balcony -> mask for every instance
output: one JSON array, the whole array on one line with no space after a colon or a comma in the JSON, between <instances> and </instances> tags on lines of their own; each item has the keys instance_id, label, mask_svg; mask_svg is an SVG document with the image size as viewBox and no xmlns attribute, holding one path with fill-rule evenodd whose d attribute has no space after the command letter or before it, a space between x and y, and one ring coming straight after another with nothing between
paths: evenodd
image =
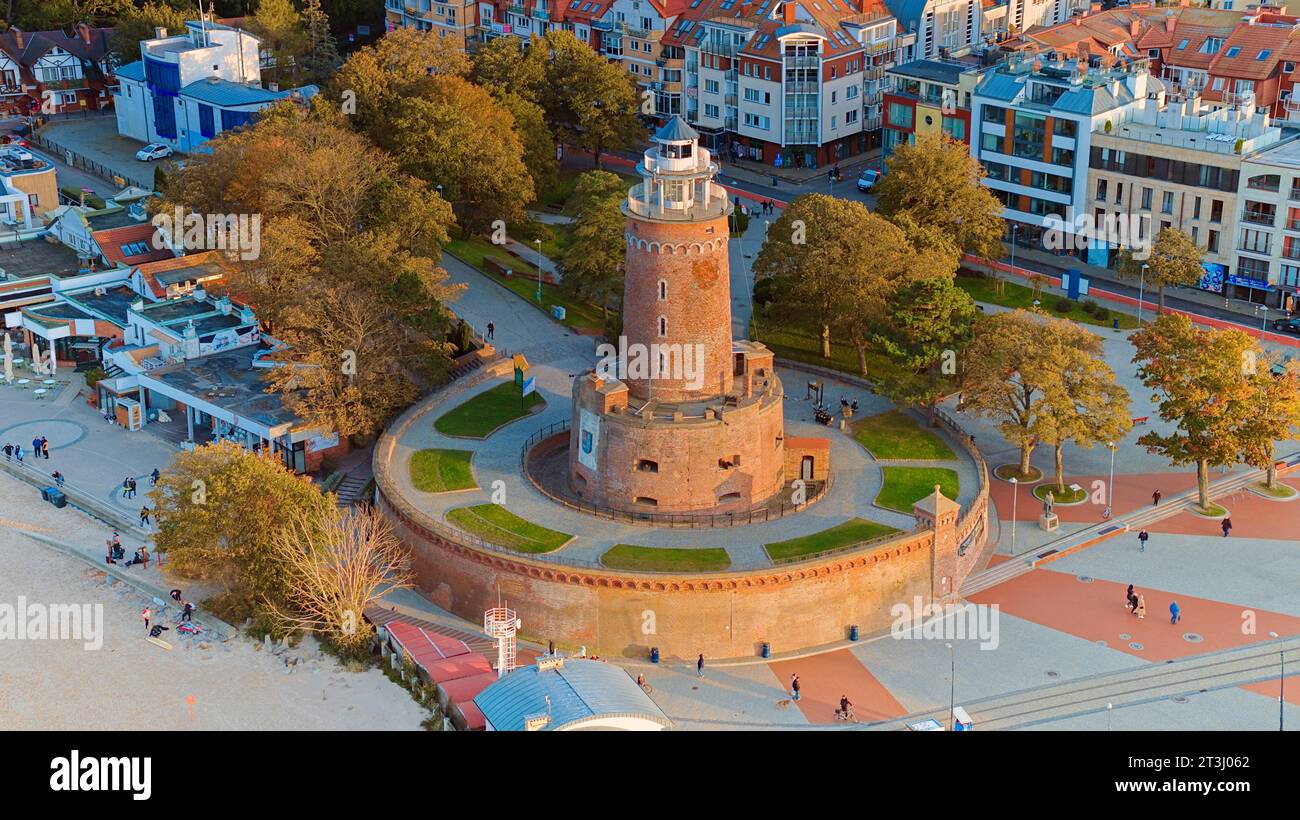
<instances>
[{"instance_id":1,"label":"balcony","mask_svg":"<svg viewBox=\"0 0 1300 820\"><path fill-rule=\"evenodd\" d=\"M1242 218L1243 223L1273 227L1275 220L1275 214L1271 213L1252 212L1248 211L1243 213Z\"/></svg>"}]
</instances>

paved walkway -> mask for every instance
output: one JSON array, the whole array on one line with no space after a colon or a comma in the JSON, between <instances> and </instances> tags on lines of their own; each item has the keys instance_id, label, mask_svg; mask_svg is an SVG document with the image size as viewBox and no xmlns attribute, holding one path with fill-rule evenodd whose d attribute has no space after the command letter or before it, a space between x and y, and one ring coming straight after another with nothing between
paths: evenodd
<instances>
[{"instance_id":1,"label":"paved walkway","mask_svg":"<svg viewBox=\"0 0 1300 820\"><path fill-rule=\"evenodd\" d=\"M135 159L135 154L144 144L118 134L115 115L55 120L50 122L40 129L40 136L58 148L50 148L57 153L63 149L70 150L100 165L125 178L129 183L152 189L155 163L147 163Z\"/></svg>"}]
</instances>

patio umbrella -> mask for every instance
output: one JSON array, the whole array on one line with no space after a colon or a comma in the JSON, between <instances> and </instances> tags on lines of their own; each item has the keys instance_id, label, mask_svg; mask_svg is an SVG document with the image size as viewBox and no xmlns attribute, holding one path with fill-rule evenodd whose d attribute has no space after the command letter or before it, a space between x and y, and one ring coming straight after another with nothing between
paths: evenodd
<instances>
[{"instance_id":1,"label":"patio umbrella","mask_svg":"<svg viewBox=\"0 0 1300 820\"><path fill-rule=\"evenodd\" d=\"M13 383L13 368L12 361L13 357L12 350L12 339L10 335L6 333L4 339L3 345L4 361L4 376L6 383Z\"/></svg>"},{"instance_id":2,"label":"patio umbrella","mask_svg":"<svg viewBox=\"0 0 1300 820\"><path fill-rule=\"evenodd\" d=\"M55 378L57 367L56 353L52 344L48 351L49 356L48 375L49 378Z\"/></svg>"},{"instance_id":3,"label":"patio umbrella","mask_svg":"<svg viewBox=\"0 0 1300 820\"><path fill-rule=\"evenodd\" d=\"M30 364L33 374L38 375L42 374L42 362L39 344L33 339L31 359Z\"/></svg>"}]
</instances>

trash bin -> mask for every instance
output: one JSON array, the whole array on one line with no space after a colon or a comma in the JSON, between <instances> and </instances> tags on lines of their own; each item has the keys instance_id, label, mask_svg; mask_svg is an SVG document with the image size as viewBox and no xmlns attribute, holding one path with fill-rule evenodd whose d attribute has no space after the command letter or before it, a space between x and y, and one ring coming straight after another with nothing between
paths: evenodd
<instances>
[{"instance_id":1,"label":"trash bin","mask_svg":"<svg viewBox=\"0 0 1300 820\"><path fill-rule=\"evenodd\" d=\"M55 507L60 508L66 507L67 503L65 494L57 489L53 489L50 493L49 500Z\"/></svg>"},{"instance_id":2,"label":"trash bin","mask_svg":"<svg viewBox=\"0 0 1300 820\"><path fill-rule=\"evenodd\" d=\"M566 317L566 308L559 305L552 306L552 312L555 319L560 321L564 321Z\"/></svg>"},{"instance_id":3,"label":"trash bin","mask_svg":"<svg viewBox=\"0 0 1300 820\"><path fill-rule=\"evenodd\" d=\"M850 626L849 635L849 639L852 641L859 641L859 628L856 624Z\"/></svg>"},{"instance_id":4,"label":"trash bin","mask_svg":"<svg viewBox=\"0 0 1300 820\"><path fill-rule=\"evenodd\" d=\"M1117 318L1112 320L1112 326L1114 330L1119 330L1119 321Z\"/></svg>"},{"instance_id":5,"label":"trash bin","mask_svg":"<svg viewBox=\"0 0 1300 820\"><path fill-rule=\"evenodd\" d=\"M652 664L658 664L660 661L660 651L658 647L652 647L650 651L650 659Z\"/></svg>"},{"instance_id":6,"label":"trash bin","mask_svg":"<svg viewBox=\"0 0 1300 820\"><path fill-rule=\"evenodd\" d=\"M46 487L41 490L41 497L43 501L51 502L51 496L58 491L56 487Z\"/></svg>"},{"instance_id":7,"label":"trash bin","mask_svg":"<svg viewBox=\"0 0 1300 820\"><path fill-rule=\"evenodd\" d=\"M761 645L761 658L767 659L771 657L771 650L769 642L764 641Z\"/></svg>"}]
</instances>

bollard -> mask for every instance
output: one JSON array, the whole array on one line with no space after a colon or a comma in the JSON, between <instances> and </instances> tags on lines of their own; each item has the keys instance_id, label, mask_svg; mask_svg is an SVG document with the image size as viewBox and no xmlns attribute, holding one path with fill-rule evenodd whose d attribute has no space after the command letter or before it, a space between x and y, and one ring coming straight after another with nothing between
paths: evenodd
<instances>
[{"instance_id":1,"label":"bollard","mask_svg":"<svg viewBox=\"0 0 1300 820\"><path fill-rule=\"evenodd\" d=\"M761 657L767 659L771 657L771 652L770 643L766 641L761 643Z\"/></svg>"},{"instance_id":2,"label":"bollard","mask_svg":"<svg viewBox=\"0 0 1300 820\"><path fill-rule=\"evenodd\" d=\"M652 647L650 653L650 660L652 664L658 664L660 661L660 651L658 647Z\"/></svg>"},{"instance_id":3,"label":"bollard","mask_svg":"<svg viewBox=\"0 0 1300 820\"><path fill-rule=\"evenodd\" d=\"M856 624L850 626L849 635L849 639L855 642L859 640L859 628Z\"/></svg>"}]
</instances>

